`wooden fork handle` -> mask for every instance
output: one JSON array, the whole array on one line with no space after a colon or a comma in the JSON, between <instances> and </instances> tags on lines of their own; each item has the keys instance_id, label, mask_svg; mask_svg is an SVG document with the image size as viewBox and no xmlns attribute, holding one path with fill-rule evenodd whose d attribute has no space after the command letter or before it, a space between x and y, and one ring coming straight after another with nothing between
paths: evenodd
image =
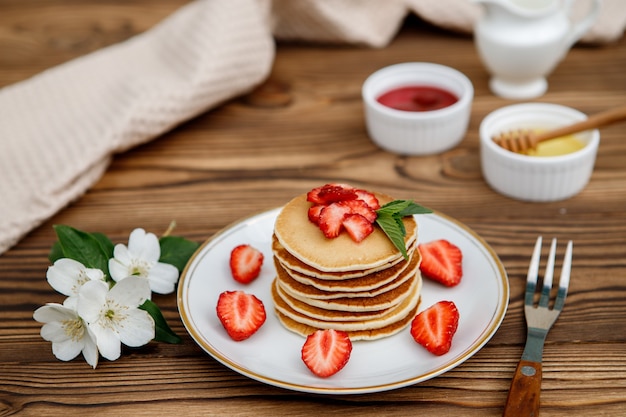
<instances>
[{"instance_id":1,"label":"wooden fork handle","mask_svg":"<svg viewBox=\"0 0 626 417\"><path fill-rule=\"evenodd\" d=\"M520 360L513 378L504 410L503 417L519 417L534 416L539 416L541 382L542 378L542 363L525 360Z\"/></svg>"},{"instance_id":2,"label":"wooden fork handle","mask_svg":"<svg viewBox=\"0 0 626 417\"><path fill-rule=\"evenodd\" d=\"M537 134L535 140L538 142L563 136L609 125L616 122L626 120L626 106L616 108L592 115L583 121L574 124Z\"/></svg>"}]
</instances>

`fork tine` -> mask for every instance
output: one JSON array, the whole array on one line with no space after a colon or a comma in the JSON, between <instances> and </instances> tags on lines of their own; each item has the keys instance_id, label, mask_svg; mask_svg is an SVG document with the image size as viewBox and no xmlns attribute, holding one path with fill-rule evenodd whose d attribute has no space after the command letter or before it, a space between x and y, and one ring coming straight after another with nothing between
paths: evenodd
<instances>
[{"instance_id":1,"label":"fork tine","mask_svg":"<svg viewBox=\"0 0 626 417\"><path fill-rule=\"evenodd\" d=\"M547 261L545 273L543 281L543 287L541 292L541 296L539 302L539 306L544 307L548 307L552 285L556 251L556 246L557 242L555 237L554 239L553 237L550 249L548 261Z\"/></svg>"},{"instance_id":2,"label":"fork tine","mask_svg":"<svg viewBox=\"0 0 626 417\"><path fill-rule=\"evenodd\" d=\"M571 268L572 257L573 247L573 243L570 239L567 246L560 277L559 282L559 288L555 302L554 307L555 310L562 310L568 290Z\"/></svg>"},{"instance_id":3,"label":"fork tine","mask_svg":"<svg viewBox=\"0 0 626 417\"><path fill-rule=\"evenodd\" d=\"M528 271L527 279L527 283L525 297L525 304L531 307L534 303L534 296L536 285L538 278L539 265L540 255L542 243L542 238L543 237L539 236L536 241L536 242L531 259Z\"/></svg>"}]
</instances>

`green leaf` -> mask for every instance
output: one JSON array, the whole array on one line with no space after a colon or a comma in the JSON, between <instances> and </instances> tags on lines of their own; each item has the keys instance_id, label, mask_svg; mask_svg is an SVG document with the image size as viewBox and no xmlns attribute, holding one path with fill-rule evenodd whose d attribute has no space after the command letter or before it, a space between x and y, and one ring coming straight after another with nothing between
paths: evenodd
<instances>
[{"instance_id":1,"label":"green leaf","mask_svg":"<svg viewBox=\"0 0 626 417\"><path fill-rule=\"evenodd\" d=\"M182 339L171 330L157 305L150 300L146 300L139 308L148 312L155 322L155 336L153 340L163 342L175 344L181 343Z\"/></svg>"},{"instance_id":2,"label":"green leaf","mask_svg":"<svg viewBox=\"0 0 626 417\"><path fill-rule=\"evenodd\" d=\"M406 229L402 219L408 215L432 213L432 210L419 205L411 200L394 200L384 205L376 211L377 215L376 222L398 250L399 250L405 259L408 260L408 256L404 239L406 235Z\"/></svg>"},{"instance_id":3,"label":"green leaf","mask_svg":"<svg viewBox=\"0 0 626 417\"><path fill-rule=\"evenodd\" d=\"M172 236L166 236L161 238L160 239L161 255L159 261L165 263L172 264L178 269L180 274L182 272L191 256L193 255L200 245L197 243L180 237Z\"/></svg>"},{"instance_id":4,"label":"green leaf","mask_svg":"<svg viewBox=\"0 0 626 417\"><path fill-rule=\"evenodd\" d=\"M432 213L432 210L417 204L411 200L394 200L384 205L379 209L377 210L377 214L382 212L387 213L394 215L398 215L402 217L411 215L416 214L423 214Z\"/></svg>"},{"instance_id":5,"label":"green leaf","mask_svg":"<svg viewBox=\"0 0 626 417\"><path fill-rule=\"evenodd\" d=\"M59 240L58 242L64 257L73 259L81 263L86 267L100 269L108 276L108 261L110 257L103 247L99 238L93 235L65 225L56 225L53 226ZM59 250L53 247L54 255L58 255Z\"/></svg>"},{"instance_id":6,"label":"green leaf","mask_svg":"<svg viewBox=\"0 0 626 417\"><path fill-rule=\"evenodd\" d=\"M95 232L97 233L92 233L93 237L98 241L103 251L107 256L108 258L112 258L113 256L114 249L114 245L110 239L105 235L101 233Z\"/></svg>"},{"instance_id":7,"label":"green leaf","mask_svg":"<svg viewBox=\"0 0 626 417\"><path fill-rule=\"evenodd\" d=\"M64 258L65 256L63 252L63 250L60 244L60 242L56 241L53 245L49 254L48 258L51 263L53 263L59 259Z\"/></svg>"},{"instance_id":8,"label":"green leaf","mask_svg":"<svg viewBox=\"0 0 626 417\"><path fill-rule=\"evenodd\" d=\"M417 204L412 201L409 201L409 203L406 208L403 209L398 215L402 217L417 214L428 214L433 212L432 210Z\"/></svg>"},{"instance_id":9,"label":"green leaf","mask_svg":"<svg viewBox=\"0 0 626 417\"><path fill-rule=\"evenodd\" d=\"M403 233L401 229L398 224L397 219L393 216L389 214L384 214L377 217L376 222L378 224L394 245L400 251L404 258L408 260L408 255L406 249L404 240L405 232Z\"/></svg>"}]
</instances>

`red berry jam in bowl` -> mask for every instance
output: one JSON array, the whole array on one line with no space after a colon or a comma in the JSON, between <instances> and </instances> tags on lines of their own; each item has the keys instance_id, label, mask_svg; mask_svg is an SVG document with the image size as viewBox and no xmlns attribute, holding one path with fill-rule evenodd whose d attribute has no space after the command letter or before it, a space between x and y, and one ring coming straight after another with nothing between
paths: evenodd
<instances>
[{"instance_id":1,"label":"red berry jam in bowl","mask_svg":"<svg viewBox=\"0 0 626 417\"><path fill-rule=\"evenodd\" d=\"M406 86L393 89L384 93L376 99L378 102L386 106L397 110L418 112L439 110L450 106L458 101L458 97L454 94L444 89L438 87L423 85L416 85L414 86Z\"/></svg>"}]
</instances>

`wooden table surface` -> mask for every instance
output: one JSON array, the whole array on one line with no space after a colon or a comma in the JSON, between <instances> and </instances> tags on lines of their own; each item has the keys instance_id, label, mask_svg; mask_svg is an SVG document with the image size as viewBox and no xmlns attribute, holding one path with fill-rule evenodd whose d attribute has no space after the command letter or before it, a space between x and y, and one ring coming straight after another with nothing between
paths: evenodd
<instances>
[{"instance_id":1,"label":"wooden table surface","mask_svg":"<svg viewBox=\"0 0 626 417\"><path fill-rule=\"evenodd\" d=\"M543 204L518 202L493 192L480 176L478 124L490 111L511 103L489 93L487 75L476 54L471 37L443 31L411 18L390 46L382 49L335 46L279 44L271 79L252 94L235 99L184 124L152 142L116 157L106 174L86 195L48 220L0 257L0 415L290 415L396 416L417 415L500 416L512 376L523 349L525 329L522 301L526 269L535 238L539 235L574 241L574 257L569 296L564 310L550 334L545 347L541 403L543 416L626 416L626 139L623 125L604 128L592 180L582 192L569 200ZM56 359L31 315L40 305L63 300L46 282L47 256L55 237L52 224L67 224L83 230L105 232L114 242L125 242L132 228L141 227L159 234L175 219L177 234L200 243L233 221L277 206L315 186L336 180L414 200L457 219L483 237L499 256L509 276L511 293L508 311L497 333L474 357L439 377L414 385L385 392L343 396L300 393L270 386L240 375L208 356L189 336L180 320L175 294L154 297L173 329L184 339L181 345L152 343L140 349L126 350L116 362L102 360L94 371L80 358L66 363ZM430 61L456 67L474 82L475 96L468 134L459 146L438 156L406 157L386 153L372 144L365 132L360 87L371 72L388 65L408 61ZM0 86L10 85L55 65L144 31L186 2L182 0L153 2L0 0ZM589 114L626 103L626 38L610 45L574 47L549 78L549 92L537 101L569 105Z\"/></svg>"}]
</instances>

